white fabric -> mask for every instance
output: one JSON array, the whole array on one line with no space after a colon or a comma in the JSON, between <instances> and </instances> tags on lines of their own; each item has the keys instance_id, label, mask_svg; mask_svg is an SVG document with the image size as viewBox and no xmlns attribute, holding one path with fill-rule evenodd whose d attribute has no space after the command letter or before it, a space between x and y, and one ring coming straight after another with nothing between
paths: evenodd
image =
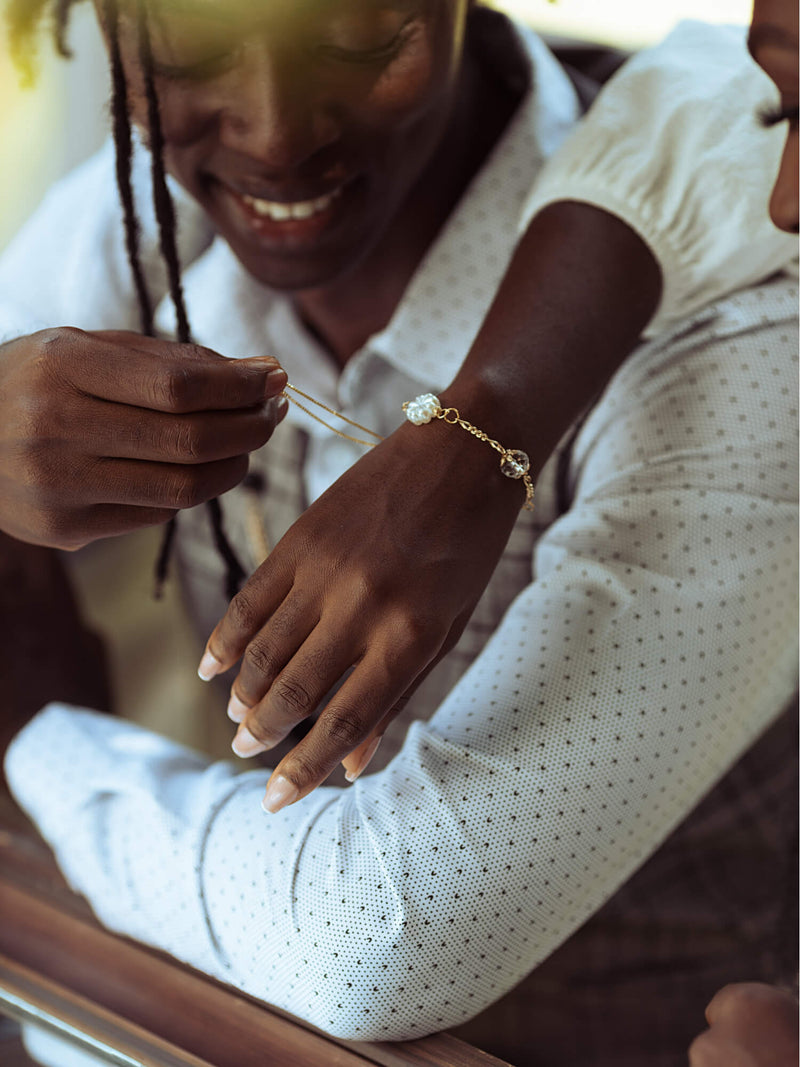
<instances>
[{"instance_id":1,"label":"white fabric","mask_svg":"<svg viewBox=\"0 0 800 1067\"><path fill-rule=\"evenodd\" d=\"M577 437L567 470L572 506L559 516L549 463L534 523L538 539L500 601L516 598L479 656L428 721L415 722L391 766L343 791L325 787L274 817L260 811L265 775L207 761L131 724L55 705L41 713L13 742L5 768L14 793L52 844L66 874L108 925L152 944L340 1036L361 1039L405 1039L465 1021L507 991L595 911L654 849L782 708L795 686L795 431L796 286L780 276L752 291L731 296L640 348L618 372ZM504 147L484 170L417 276L392 323L329 386L360 421L379 430L392 424L408 385L434 386L416 322L430 308L429 284L459 295L467 275L474 278L474 314L443 324L442 352L468 341L497 285L499 261L514 249L511 233L484 275L479 257L482 228L509 214L491 179L512 149L534 159L538 130L522 110ZM198 229L199 254L185 277L191 318L204 344L228 336L227 354L300 344L309 369L322 358L281 301L256 287L218 241L209 247ZM325 486L348 457L329 456L319 435L301 472L312 494ZM91 289L77 315L103 325L103 304ZM228 299L224 333L208 301ZM551 74L549 88L569 105L569 87ZM12 262L33 271L20 238ZM524 182L504 188L523 210Z\"/></svg>"},{"instance_id":2,"label":"white fabric","mask_svg":"<svg viewBox=\"0 0 800 1067\"><path fill-rule=\"evenodd\" d=\"M792 444L796 292L790 282L778 281L730 300L670 344L645 346L623 369L581 433L571 473L576 493L573 507L540 538L532 565L536 580L520 594L485 650L428 723L415 723L391 767L342 791L325 787L274 817L260 811L266 775L213 765L129 723L53 705L15 739L6 764L12 790L54 848L65 873L108 925L158 947L340 1036L369 1039L408 1038L462 1022L508 990L576 928L636 869L786 703L796 682L795 462Z\"/></svg>"},{"instance_id":3,"label":"white fabric","mask_svg":"<svg viewBox=\"0 0 800 1067\"><path fill-rule=\"evenodd\" d=\"M779 103L775 83L748 57L745 28L684 21L659 45L632 58L602 92L588 115L540 175L523 210L520 228L549 203L567 199L590 203L620 217L644 239L661 265L664 281L660 305L647 330L651 337L715 298L765 277L779 260L785 264L797 256L797 240L770 225L765 216L765 175L776 175L787 128L763 129L756 120L759 113ZM636 142L625 132L636 130Z\"/></svg>"}]
</instances>

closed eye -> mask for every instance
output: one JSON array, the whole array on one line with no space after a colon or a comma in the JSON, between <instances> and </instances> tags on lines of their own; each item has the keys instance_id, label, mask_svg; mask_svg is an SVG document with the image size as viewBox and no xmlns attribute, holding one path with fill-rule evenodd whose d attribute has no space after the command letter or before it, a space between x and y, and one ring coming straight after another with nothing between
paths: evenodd
<instances>
[{"instance_id":1,"label":"closed eye","mask_svg":"<svg viewBox=\"0 0 800 1067\"><path fill-rule=\"evenodd\" d=\"M324 56L341 62L366 65L389 62L397 56L414 33L417 27L415 17L410 17L390 41L378 47L370 49L350 49L333 45L320 45L319 52Z\"/></svg>"},{"instance_id":2,"label":"closed eye","mask_svg":"<svg viewBox=\"0 0 800 1067\"><path fill-rule=\"evenodd\" d=\"M217 77L233 68L238 60L238 52L234 49L210 56L189 64L170 64L157 60L153 60L153 70L155 74L171 80L202 81Z\"/></svg>"}]
</instances>

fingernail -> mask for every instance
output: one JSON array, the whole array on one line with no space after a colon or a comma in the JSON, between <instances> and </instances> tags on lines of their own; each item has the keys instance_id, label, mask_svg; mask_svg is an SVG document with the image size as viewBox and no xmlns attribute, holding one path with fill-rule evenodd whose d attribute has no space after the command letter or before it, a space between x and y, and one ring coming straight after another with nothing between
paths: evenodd
<instances>
[{"instance_id":1,"label":"fingernail","mask_svg":"<svg viewBox=\"0 0 800 1067\"><path fill-rule=\"evenodd\" d=\"M197 671L198 675L202 680L207 681L213 679L223 668L223 664L207 649L202 658Z\"/></svg>"},{"instance_id":2,"label":"fingernail","mask_svg":"<svg viewBox=\"0 0 800 1067\"><path fill-rule=\"evenodd\" d=\"M293 783L280 774L269 782L261 807L268 813L276 813L285 806L292 803L298 799L299 791Z\"/></svg>"},{"instance_id":3,"label":"fingernail","mask_svg":"<svg viewBox=\"0 0 800 1067\"><path fill-rule=\"evenodd\" d=\"M227 715L234 723L240 723L245 719L250 708L246 705L237 697L232 692L227 708Z\"/></svg>"},{"instance_id":4,"label":"fingernail","mask_svg":"<svg viewBox=\"0 0 800 1067\"><path fill-rule=\"evenodd\" d=\"M279 360L276 357L267 355L262 355L258 356L254 356L242 357L238 362L244 363L250 366L261 367L273 367L280 368Z\"/></svg>"},{"instance_id":5,"label":"fingernail","mask_svg":"<svg viewBox=\"0 0 800 1067\"><path fill-rule=\"evenodd\" d=\"M247 758L262 752L266 751L266 746L257 740L244 725L241 725L232 743L232 748L235 754L243 758Z\"/></svg>"},{"instance_id":6,"label":"fingernail","mask_svg":"<svg viewBox=\"0 0 800 1067\"><path fill-rule=\"evenodd\" d=\"M345 777L348 782L354 782L363 772L367 767L374 756L382 739L382 735L373 740L366 750L362 759L355 771L345 773Z\"/></svg>"},{"instance_id":7,"label":"fingernail","mask_svg":"<svg viewBox=\"0 0 800 1067\"><path fill-rule=\"evenodd\" d=\"M276 417L280 422L287 413L289 405L289 400L287 396L281 395L274 400Z\"/></svg>"},{"instance_id":8,"label":"fingernail","mask_svg":"<svg viewBox=\"0 0 800 1067\"><path fill-rule=\"evenodd\" d=\"M267 395L275 395L282 392L288 381L288 376L285 370L279 366L269 372L266 377Z\"/></svg>"}]
</instances>

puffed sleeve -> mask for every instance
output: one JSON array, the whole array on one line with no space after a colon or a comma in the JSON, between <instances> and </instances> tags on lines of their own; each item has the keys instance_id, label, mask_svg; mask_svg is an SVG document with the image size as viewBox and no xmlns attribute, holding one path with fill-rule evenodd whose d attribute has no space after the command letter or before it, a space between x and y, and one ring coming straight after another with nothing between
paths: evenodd
<instances>
[{"instance_id":1,"label":"puffed sleeve","mask_svg":"<svg viewBox=\"0 0 800 1067\"><path fill-rule=\"evenodd\" d=\"M747 54L745 30L741 27L713 26L693 21L681 23L660 45L634 56L606 85L575 131L540 173L523 211L522 228L547 204L565 199L588 203L619 217L642 237L661 265L663 281L662 301L646 333L651 337L714 299L758 281L790 263L797 255L796 239L775 229L765 209L785 138L785 127L766 129L757 121L760 110L776 105L777 89Z\"/></svg>"},{"instance_id":2,"label":"puffed sleeve","mask_svg":"<svg viewBox=\"0 0 800 1067\"><path fill-rule=\"evenodd\" d=\"M574 503L537 542L530 585L523 588L487 645L429 722L415 722L390 766L342 790L324 786L272 817L261 810L265 772L233 773L127 722L55 705L43 711L13 741L5 766L12 791L51 843L66 874L107 925L159 947L338 1036L360 1040L407 1039L463 1022L503 995L588 919L658 846L788 703L797 679L796 286L783 277L727 301L669 337L646 344L619 371L577 438L569 471Z\"/></svg>"},{"instance_id":3,"label":"puffed sleeve","mask_svg":"<svg viewBox=\"0 0 800 1067\"><path fill-rule=\"evenodd\" d=\"M0 256L0 343L47 327L72 326L84 329L140 329L140 316L128 261L116 177L115 149L110 140L95 155L57 182ZM132 182L137 214L142 265L154 307L167 292L167 280L159 249L158 233L150 189L150 156L137 144L132 161ZM199 208L170 180L178 218L179 249L183 263L190 263L210 241L211 235Z\"/></svg>"}]
</instances>

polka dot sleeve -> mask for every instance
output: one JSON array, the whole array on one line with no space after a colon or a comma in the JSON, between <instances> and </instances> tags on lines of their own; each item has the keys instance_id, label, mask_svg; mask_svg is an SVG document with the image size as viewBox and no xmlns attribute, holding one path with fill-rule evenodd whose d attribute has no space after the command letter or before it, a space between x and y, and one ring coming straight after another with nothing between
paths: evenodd
<instances>
[{"instance_id":1,"label":"polka dot sleeve","mask_svg":"<svg viewBox=\"0 0 800 1067\"><path fill-rule=\"evenodd\" d=\"M110 926L160 947L339 1036L360 1039L406 1039L462 1022L507 991L595 911L646 858L782 708L796 682L795 290L782 279L725 303L628 360L584 426L573 452L570 509L540 538L533 562L535 581L518 596L484 651L428 723L415 723L391 766L343 791L325 787L274 817L261 812L262 771L237 776L129 724L54 705L39 715L12 745L6 768L14 791L52 843L69 878Z\"/></svg>"}]
</instances>

